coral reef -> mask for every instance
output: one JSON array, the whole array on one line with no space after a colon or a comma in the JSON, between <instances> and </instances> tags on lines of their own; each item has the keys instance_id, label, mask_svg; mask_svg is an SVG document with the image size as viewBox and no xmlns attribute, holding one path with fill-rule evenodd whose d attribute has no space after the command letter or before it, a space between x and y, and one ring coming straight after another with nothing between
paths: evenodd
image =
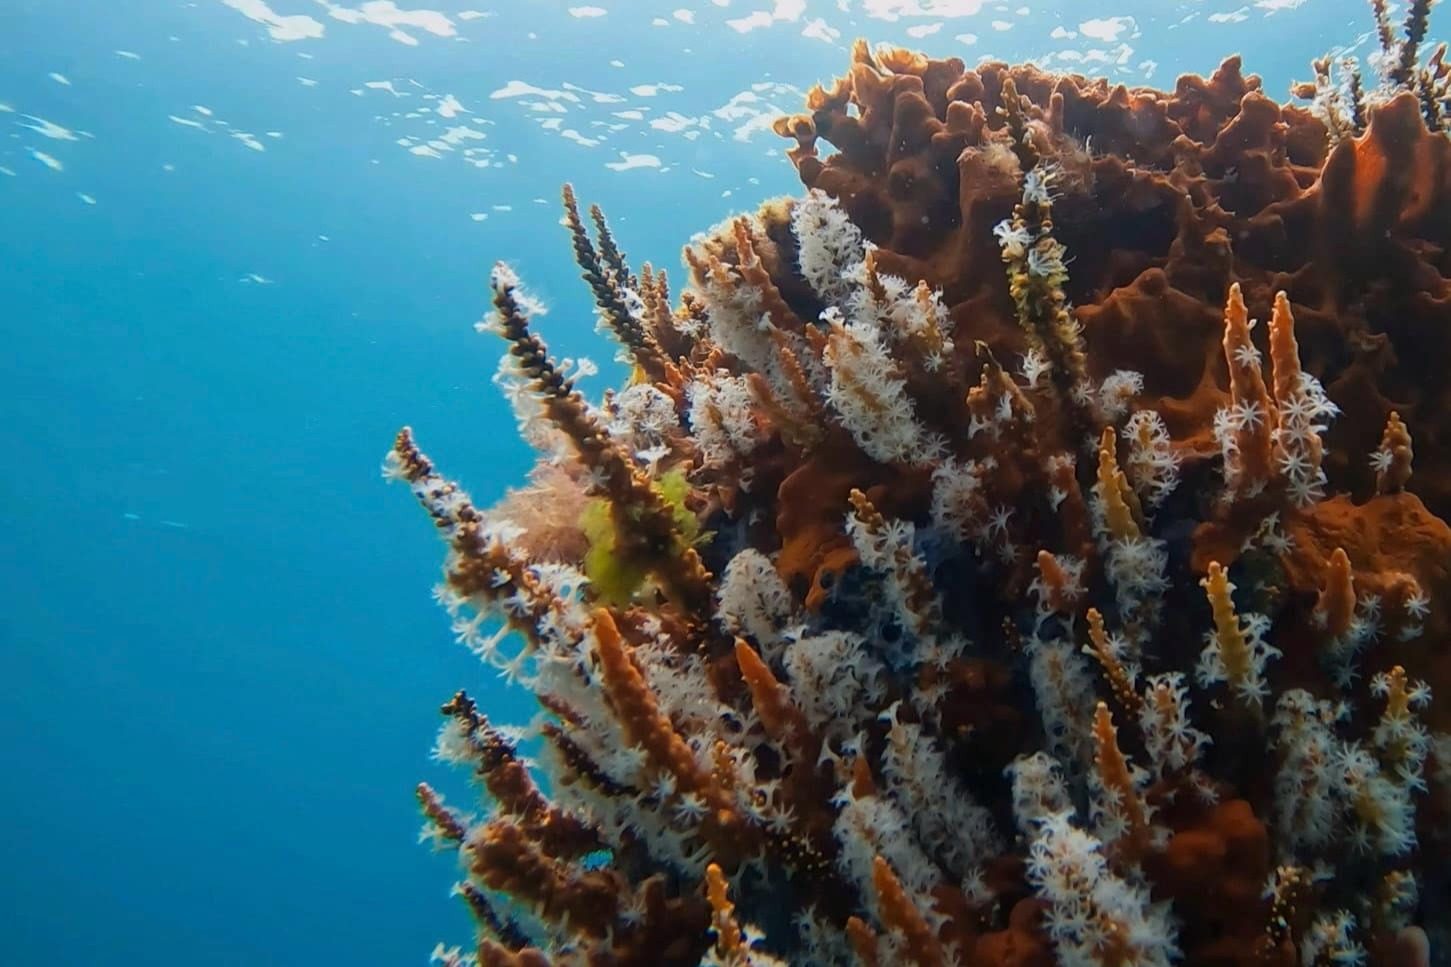
<instances>
[{"instance_id":1,"label":"coral reef","mask_svg":"<svg viewBox=\"0 0 1451 967\"><path fill-rule=\"evenodd\" d=\"M443 964L1258 965L1424 964L1447 957L1451 691L1451 380L1451 147L1444 47L1421 57L1429 2L1415 0L1400 37L1378 2L1377 80L1324 60L1297 91L1310 105L1276 104L1235 59L1166 93L994 62L976 66L857 43L847 76L810 92L805 112L776 123L807 192L714 227L685 248L689 284L675 306L665 271L631 269L600 212L563 198L575 257L633 377L598 403L585 400L530 325L531 301L507 266L494 270L492 330L508 344L499 377L540 460L528 487L482 510L401 431L384 469L410 485L449 547L439 594L463 643L539 697L540 717L519 732L494 725L464 692L447 702L437 757L467 766L489 794L483 817L468 816L420 785L427 836L462 862L458 891L479 923L476 944L435 951Z\"/></svg>"}]
</instances>

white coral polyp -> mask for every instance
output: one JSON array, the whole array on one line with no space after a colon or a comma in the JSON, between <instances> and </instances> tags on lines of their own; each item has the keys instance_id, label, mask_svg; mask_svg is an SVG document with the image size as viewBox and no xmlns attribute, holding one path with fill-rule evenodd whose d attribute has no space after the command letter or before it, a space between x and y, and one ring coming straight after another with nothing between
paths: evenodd
<instances>
[{"instance_id":1,"label":"white coral polyp","mask_svg":"<svg viewBox=\"0 0 1451 967\"><path fill-rule=\"evenodd\" d=\"M827 400L860 448L872 458L883 463L912 463L924 454L925 432L916 419L913 405L901 376L874 329L859 323L848 323L833 332L825 357L830 373Z\"/></svg>"}]
</instances>

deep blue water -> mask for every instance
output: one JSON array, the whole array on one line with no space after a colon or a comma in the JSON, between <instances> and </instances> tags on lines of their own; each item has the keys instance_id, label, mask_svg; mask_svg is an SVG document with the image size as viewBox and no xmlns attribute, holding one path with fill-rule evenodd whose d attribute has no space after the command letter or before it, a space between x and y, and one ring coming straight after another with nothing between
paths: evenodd
<instances>
[{"instance_id":1,"label":"deep blue water","mask_svg":"<svg viewBox=\"0 0 1451 967\"><path fill-rule=\"evenodd\" d=\"M797 186L777 139L724 106L756 82L804 87L842 72L857 34L973 59L1054 56L1057 64L1162 85L1239 50L1277 98L1315 55L1364 35L1369 18L1359 1L975 3L596 0L601 16L578 4L417 0L430 9L392 36L393 4L279 0L5 0L0 10L0 417L8 453L0 483L0 964L422 964L436 941L468 942L468 918L448 894L452 863L417 846L413 785L423 777L462 797L464 785L428 759L440 701L468 686L496 720L526 721L530 708L456 645L429 595L442 550L405 488L384 486L377 467L399 425L413 424L423 447L485 502L523 475L530 460L490 379L500 346L471 328L486 306L488 265L507 257L553 308L538 328L562 354L588 353L605 367L595 390L617 377L569 258L556 200L563 180L606 208L629 255L679 271L679 243L733 211ZM735 106L766 115L799 106L800 94L768 87ZM558 95L494 96L517 80ZM769 26L724 23L775 11ZM449 94L468 110L446 119Z\"/></svg>"}]
</instances>

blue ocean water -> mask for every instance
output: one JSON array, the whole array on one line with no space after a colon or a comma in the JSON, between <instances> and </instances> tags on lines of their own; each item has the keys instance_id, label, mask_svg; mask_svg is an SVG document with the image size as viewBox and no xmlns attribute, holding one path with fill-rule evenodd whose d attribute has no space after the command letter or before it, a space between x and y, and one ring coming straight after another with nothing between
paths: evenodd
<instances>
[{"instance_id":1,"label":"blue ocean water","mask_svg":"<svg viewBox=\"0 0 1451 967\"><path fill-rule=\"evenodd\" d=\"M452 641L446 617L429 598L442 550L407 491L381 482L377 466L399 425L413 424L424 447L486 503L524 475L530 458L490 380L500 346L471 327L486 307L489 264L507 257L552 308L538 328L560 354L597 359L596 392L621 377L571 264L557 201L562 181L606 209L629 256L679 271L679 244L730 213L798 187L768 120L799 105L805 88L843 72L854 36L918 47L936 55L1025 59L1159 87L1239 51L1276 98L1324 51L1363 41L1370 21L1360 0L995 3L972 0L602 0L580 3L389 0L7 0L0 8L0 401L10 456L0 482L0 768L0 963L185 964L422 964L436 941L467 942L469 919L448 893L452 863L418 846L413 784L425 778L466 802L462 781L428 759L440 701L467 686L497 721L526 721L530 707Z\"/></svg>"}]
</instances>

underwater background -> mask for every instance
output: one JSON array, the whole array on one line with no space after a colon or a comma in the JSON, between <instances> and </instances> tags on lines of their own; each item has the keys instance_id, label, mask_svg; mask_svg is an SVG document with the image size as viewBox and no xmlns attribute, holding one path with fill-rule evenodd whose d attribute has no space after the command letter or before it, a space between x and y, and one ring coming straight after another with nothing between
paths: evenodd
<instances>
[{"instance_id":1,"label":"underwater background","mask_svg":"<svg viewBox=\"0 0 1451 967\"><path fill-rule=\"evenodd\" d=\"M533 461L491 379L499 347L472 328L486 307L488 266L507 257L551 307L541 324L557 354L595 359L590 393L621 380L559 227L559 184L604 207L629 256L676 269L680 244L725 216L801 186L769 121L799 109L806 88L838 74L856 36L974 60L988 56L1164 87L1237 51L1277 101L1323 52L1368 42L1361 0L997 3L974 0L715 0L691 4L609 0L595 4L285 0L6 0L0 14L0 402L10 457L0 481L0 768L0 963L421 964L437 941L469 936L467 911L446 896L453 862L418 846L417 780L461 790L461 780L428 759L439 701L466 685L497 722L527 721L531 703L456 645L427 590L437 578L437 542L408 501L379 481L378 463L400 424L427 426L429 448L485 503L522 478Z\"/></svg>"}]
</instances>

